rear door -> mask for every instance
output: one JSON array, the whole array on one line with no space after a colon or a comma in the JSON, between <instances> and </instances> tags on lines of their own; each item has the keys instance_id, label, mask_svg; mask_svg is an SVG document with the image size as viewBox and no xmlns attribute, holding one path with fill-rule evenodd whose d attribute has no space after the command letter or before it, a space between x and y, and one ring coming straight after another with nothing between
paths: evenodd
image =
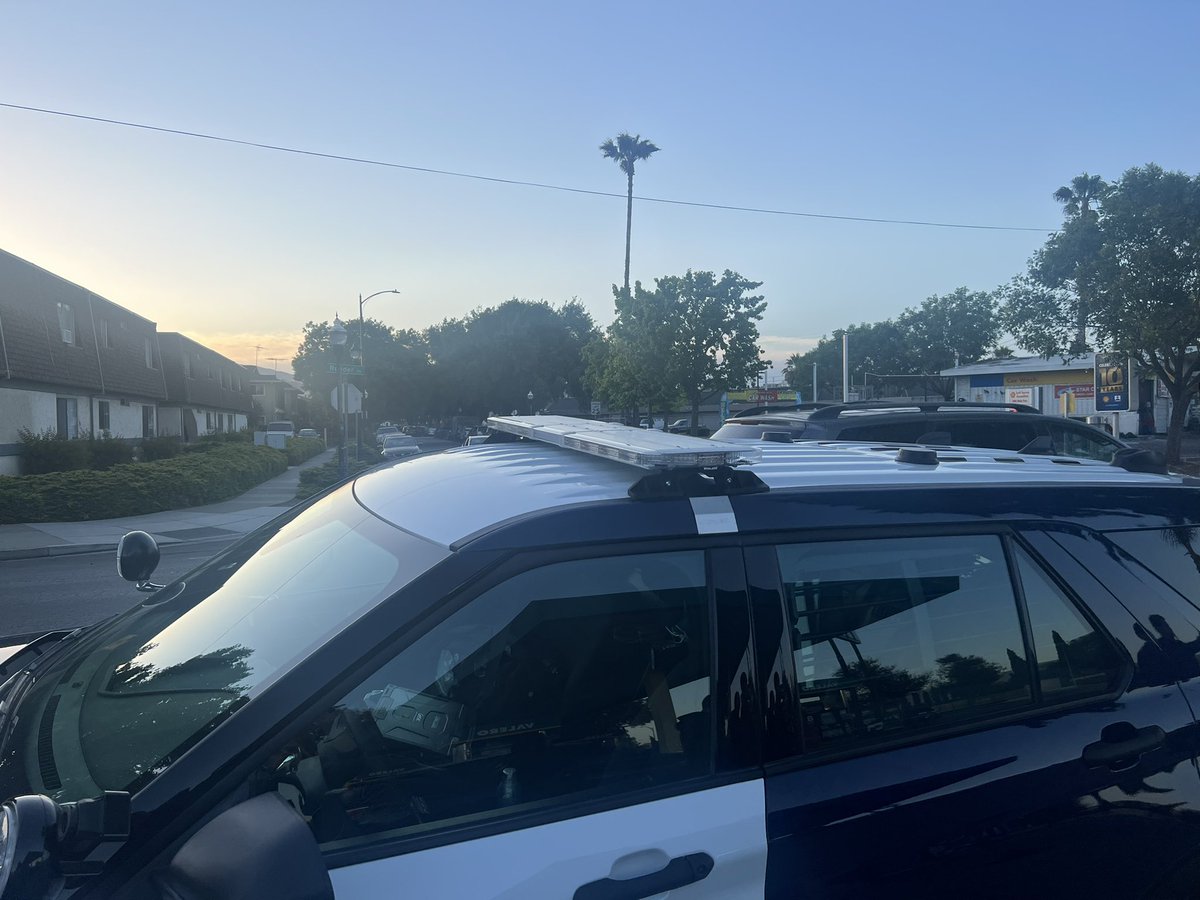
<instances>
[{"instance_id":1,"label":"rear door","mask_svg":"<svg viewBox=\"0 0 1200 900\"><path fill-rule=\"evenodd\" d=\"M880 896L1137 896L1179 872L1200 842L1192 715L1159 648L1108 590L1043 534L988 530L876 532L777 539L748 549L763 699L767 762L768 895L837 898Z\"/></svg>"}]
</instances>

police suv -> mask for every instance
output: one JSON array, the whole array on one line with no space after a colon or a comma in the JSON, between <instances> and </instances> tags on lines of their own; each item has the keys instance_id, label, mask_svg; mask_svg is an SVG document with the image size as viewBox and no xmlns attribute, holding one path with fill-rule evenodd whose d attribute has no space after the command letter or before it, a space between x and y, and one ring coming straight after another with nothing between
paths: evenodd
<instances>
[{"instance_id":1,"label":"police suv","mask_svg":"<svg viewBox=\"0 0 1200 900\"><path fill-rule=\"evenodd\" d=\"M2 900L53 898L579 898L1117 897L1194 895L1200 887L1200 488L1126 451L1113 464L1062 457L862 444L736 444L559 417L492 418L489 442L376 468L285 514L176 583L149 583L158 552L147 534L128 535L119 551L121 572L149 593L141 606L89 629L45 635L0 664L0 868Z\"/></svg>"}]
</instances>

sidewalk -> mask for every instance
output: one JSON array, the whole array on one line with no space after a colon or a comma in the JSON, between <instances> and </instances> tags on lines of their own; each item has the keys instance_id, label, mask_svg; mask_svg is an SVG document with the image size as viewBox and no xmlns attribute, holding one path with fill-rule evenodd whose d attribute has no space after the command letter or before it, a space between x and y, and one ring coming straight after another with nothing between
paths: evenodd
<instances>
[{"instance_id":1,"label":"sidewalk","mask_svg":"<svg viewBox=\"0 0 1200 900\"><path fill-rule=\"evenodd\" d=\"M300 470L332 460L337 450L330 449L237 497L219 503L139 516L83 522L54 522L31 524L0 525L0 560L20 559L114 550L121 537L131 530L147 531L162 545L236 537L252 531L294 505Z\"/></svg>"}]
</instances>

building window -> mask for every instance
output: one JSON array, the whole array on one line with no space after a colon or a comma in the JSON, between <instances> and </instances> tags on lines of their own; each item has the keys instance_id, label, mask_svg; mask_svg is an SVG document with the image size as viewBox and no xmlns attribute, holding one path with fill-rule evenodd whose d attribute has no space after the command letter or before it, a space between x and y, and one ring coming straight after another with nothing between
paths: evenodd
<instances>
[{"instance_id":1,"label":"building window","mask_svg":"<svg viewBox=\"0 0 1200 900\"><path fill-rule=\"evenodd\" d=\"M144 340L145 360L147 368L154 369L156 368L153 351L153 344L150 337L145 337Z\"/></svg>"},{"instance_id":2,"label":"building window","mask_svg":"<svg viewBox=\"0 0 1200 900\"><path fill-rule=\"evenodd\" d=\"M99 319L99 342L101 346L107 349L111 349L113 345L111 339L109 332L109 325L108 321L104 319Z\"/></svg>"},{"instance_id":3,"label":"building window","mask_svg":"<svg viewBox=\"0 0 1200 900\"><path fill-rule=\"evenodd\" d=\"M74 345L76 341L75 319L74 312L71 306L67 304L59 302L57 305L61 337L63 343Z\"/></svg>"},{"instance_id":4,"label":"building window","mask_svg":"<svg viewBox=\"0 0 1200 900\"><path fill-rule=\"evenodd\" d=\"M185 353L182 357L183 372L186 378L192 378L191 358L190 354Z\"/></svg>"},{"instance_id":5,"label":"building window","mask_svg":"<svg viewBox=\"0 0 1200 900\"><path fill-rule=\"evenodd\" d=\"M214 430L213 423L213 415L211 411L205 411L206 423L206 432L211 434Z\"/></svg>"},{"instance_id":6,"label":"building window","mask_svg":"<svg viewBox=\"0 0 1200 900\"><path fill-rule=\"evenodd\" d=\"M156 436L155 407L147 405L142 407L142 415L143 421L142 438L150 438Z\"/></svg>"},{"instance_id":7,"label":"building window","mask_svg":"<svg viewBox=\"0 0 1200 900\"><path fill-rule=\"evenodd\" d=\"M265 396L265 386L262 384L252 384L251 391L253 396Z\"/></svg>"},{"instance_id":8,"label":"building window","mask_svg":"<svg viewBox=\"0 0 1200 900\"><path fill-rule=\"evenodd\" d=\"M60 438L73 439L78 437L78 404L76 398L57 398L56 404L57 422L57 433Z\"/></svg>"},{"instance_id":9,"label":"building window","mask_svg":"<svg viewBox=\"0 0 1200 900\"><path fill-rule=\"evenodd\" d=\"M111 430L110 406L110 402L102 400L97 404L98 414L98 429L105 432Z\"/></svg>"}]
</instances>

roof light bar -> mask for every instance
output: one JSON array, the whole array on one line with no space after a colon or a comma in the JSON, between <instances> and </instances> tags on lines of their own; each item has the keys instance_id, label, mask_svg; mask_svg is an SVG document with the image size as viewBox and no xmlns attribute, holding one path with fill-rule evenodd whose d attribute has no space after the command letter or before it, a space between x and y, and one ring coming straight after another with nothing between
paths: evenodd
<instances>
[{"instance_id":1,"label":"roof light bar","mask_svg":"<svg viewBox=\"0 0 1200 900\"><path fill-rule=\"evenodd\" d=\"M705 469L758 462L762 457L759 449L743 445L604 422L560 416L508 416L488 418L487 424L493 429L533 440L648 469L693 468Z\"/></svg>"}]
</instances>

